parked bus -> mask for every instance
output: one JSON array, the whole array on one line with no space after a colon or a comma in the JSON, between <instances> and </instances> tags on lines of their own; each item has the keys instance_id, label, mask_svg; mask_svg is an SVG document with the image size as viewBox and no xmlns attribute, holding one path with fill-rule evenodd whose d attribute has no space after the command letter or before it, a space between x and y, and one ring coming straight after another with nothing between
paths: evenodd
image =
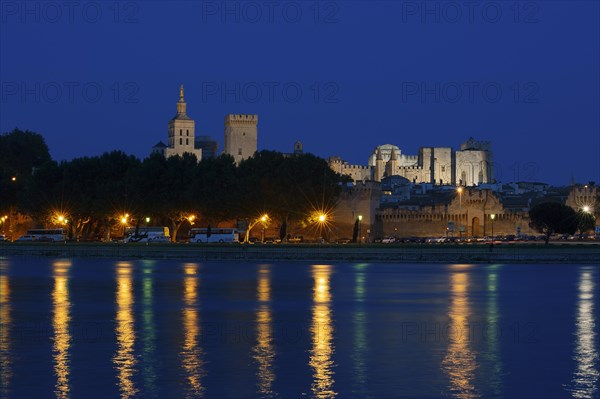
<instances>
[{"instance_id":1,"label":"parked bus","mask_svg":"<svg viewBox=\"0 0 600 399\"><path fill-rule=\"evenodd\" d=\"M34 229L28 230L24 236L19 239L19 241L37 241L56 242L67 241L67 235L66 230L62 228L57 229Z\"/></svg>"},{"instance_id":2,"label":"parked bus","mask_svg":"<svg viewBox=\"0 0 600 399\"><path fill-rule=\"evenodd\" d=\"M235 243L239 242L237 229L233 228L210 228L210 236L208 236L209 230L208 228L192 228L189 233L190 240L188 241L191 243Z\"/></svg>"},{"instance_id":3,"label":"parked bus","mask_svg":"<svg viewBox=\"0 0 600 399\"><path fill-rule=\"evenodd\" d=\"M170 236L168 227L157 227L139 226L137 229L137 235L136 232L136 227L130 227L125 230L124 242L127 243L142 242L140 243L157 242L170 242Z\"/></svg>"}]
</instances>

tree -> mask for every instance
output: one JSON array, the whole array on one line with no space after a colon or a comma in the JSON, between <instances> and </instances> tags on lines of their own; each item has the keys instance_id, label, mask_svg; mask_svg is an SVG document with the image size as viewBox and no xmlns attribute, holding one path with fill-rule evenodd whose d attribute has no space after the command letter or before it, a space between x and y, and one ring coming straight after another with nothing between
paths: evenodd
<instances>
[{"instance_id":1,"label":"tree","mask_svg":"<svg viewBox=\"0 0 600 399\"><path fill-rule=\"evenodd\" d=\"M40 134L29 131L23 131L16 128L13 131L0 135L0 203L3 208L10 209L14 212L26 212L32 189L32 181L38 171L52 163L48 148L43 138Z\"/></svg>"},{"instance_id":2,"label":"tree","mask_svg":"<svg viewBox=\"0 0 600 399\"><path fill-rule=\"evenodd\" d=\"M529 210L530 222L530 227L544 235L546 244L548 244L551 235L556 233L561 234L574 234L578 227L578 220L576 212L571 208L563 204L555 202L545 202L534 206Z\"/></svg>"}]
</instances>

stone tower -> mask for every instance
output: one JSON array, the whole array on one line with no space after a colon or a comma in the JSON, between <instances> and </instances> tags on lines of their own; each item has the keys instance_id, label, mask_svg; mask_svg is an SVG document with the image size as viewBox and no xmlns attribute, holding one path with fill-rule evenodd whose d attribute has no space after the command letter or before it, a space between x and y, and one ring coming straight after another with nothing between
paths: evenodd
<instances>
[{"instance_id":1,"label":"stone tower","mask_svg":"<svg viewBox=\"0 0 600 399\"><path fill-rule=\"evenodd\" d=\"M374 180L380 183L384 175L385 169L385 167L382 154L380 149L379 146L376 150L376 158L374 170Z\"/></svg>"},{"instance_id":2,"label":"stone tower","mask_svg":"<svg viewBox=\"0 0 600 399\"><path fill-rule=\"evenodd\" d=\"M188 116L186 112L187 105L184 98L184 89L182 84L180 88L179 100L177 104L177 114L169 121L168 128L168 146L163 150L166 157L177 155L181 156L185 153L195 154L199 162L202 157L202 149L195 149L195 121Z\"/></svg>"},{"instance_id":3,"label":"stone tower","mask_svg":"<svg viewBox=\"0 0 600 399\"><path fill-rule=\"evenodd\" d=\"M393 176L398 174L398 157L395 149L392 149L390 160L387 162L386 167L386 176Z\"/></svg>"},{"instance_id":4,"label":"stone tower","mask_svg":"<svg viewBox=\"0 0 600 399\"><path fill-rule=\"evenodd\" d=\"M251 157L257 150L257 135L258 115L236 114L230 114L225 117L224 148L224 153L233 156L237 165L244 159Z\"/></svg>"}]
</instances>

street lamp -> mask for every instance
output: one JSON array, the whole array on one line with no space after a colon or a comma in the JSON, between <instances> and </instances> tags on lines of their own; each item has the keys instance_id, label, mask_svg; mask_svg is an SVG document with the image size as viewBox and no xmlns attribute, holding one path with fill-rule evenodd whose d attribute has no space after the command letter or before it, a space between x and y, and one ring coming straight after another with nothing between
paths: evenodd
<instances>
[{"instance_id":1,"label":"street lamp","mask_svg":"<svg viewBox=\"0 0 600 399\"><path fill-rule=\"evenodd\" d=\"M459 208L460 214L459 231L459 235L460 233L460 232L462 224L462 198L463 188L462 186L458 186L456 190L459 195Z\"/></svg>"},{"instance_id":2,"label":"street lamp","mask_svg":"<svg viewBox=\"0 0 600 399\"><path fill-rule=\"evenodd\" d=\"M362 240L361 228L362 222L362 215L358 215L358 216L359 225L358 223L359 246Z\"/></svg>"},{"instance_id":3,"label":"street lamp","mask_svg":"<svg viewBox=\"0 0 600 399\"><path fill-rule=\"evenodd\" d=\"M491 214L490 216L491 222L492 238L492 242L494 242L494 220L496 216L495 214Z\"/></svg>"},{"instance_id":4,"label":"street lamp","mask_svg":"<svg viewBox=\"0 0 600 399\"><path fill-rule=\"evenodd\" d=\"M586 205L582 207L582 211L585 213L591 213L591 210L590 206Z\"/></svg>"},{"instance_id":5,"label":"street lamp","mask_svg":"<svg viewBox=\"0 0 600 399\"><path fill-rule=\"evenodd\" d=\"M151 220L151 219L150 217L146 217L145 220L147 226L150 222Z\"/></svg>"}]
</instances>

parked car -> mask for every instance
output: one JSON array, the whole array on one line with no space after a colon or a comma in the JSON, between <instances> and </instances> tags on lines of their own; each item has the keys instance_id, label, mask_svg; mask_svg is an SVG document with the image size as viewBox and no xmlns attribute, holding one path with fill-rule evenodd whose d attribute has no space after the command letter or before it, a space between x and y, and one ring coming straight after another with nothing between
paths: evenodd
<instances>
[{"instance_id":1,"label":"parked car","mask_svg":"<svg viewBox=\"0 0 600 399\"><path fill-rule=\"evenodd\" d=\"M393 237L385 237L380 241L385 244L393 243L397 240Z\"/></svg>"}]
</instances>

